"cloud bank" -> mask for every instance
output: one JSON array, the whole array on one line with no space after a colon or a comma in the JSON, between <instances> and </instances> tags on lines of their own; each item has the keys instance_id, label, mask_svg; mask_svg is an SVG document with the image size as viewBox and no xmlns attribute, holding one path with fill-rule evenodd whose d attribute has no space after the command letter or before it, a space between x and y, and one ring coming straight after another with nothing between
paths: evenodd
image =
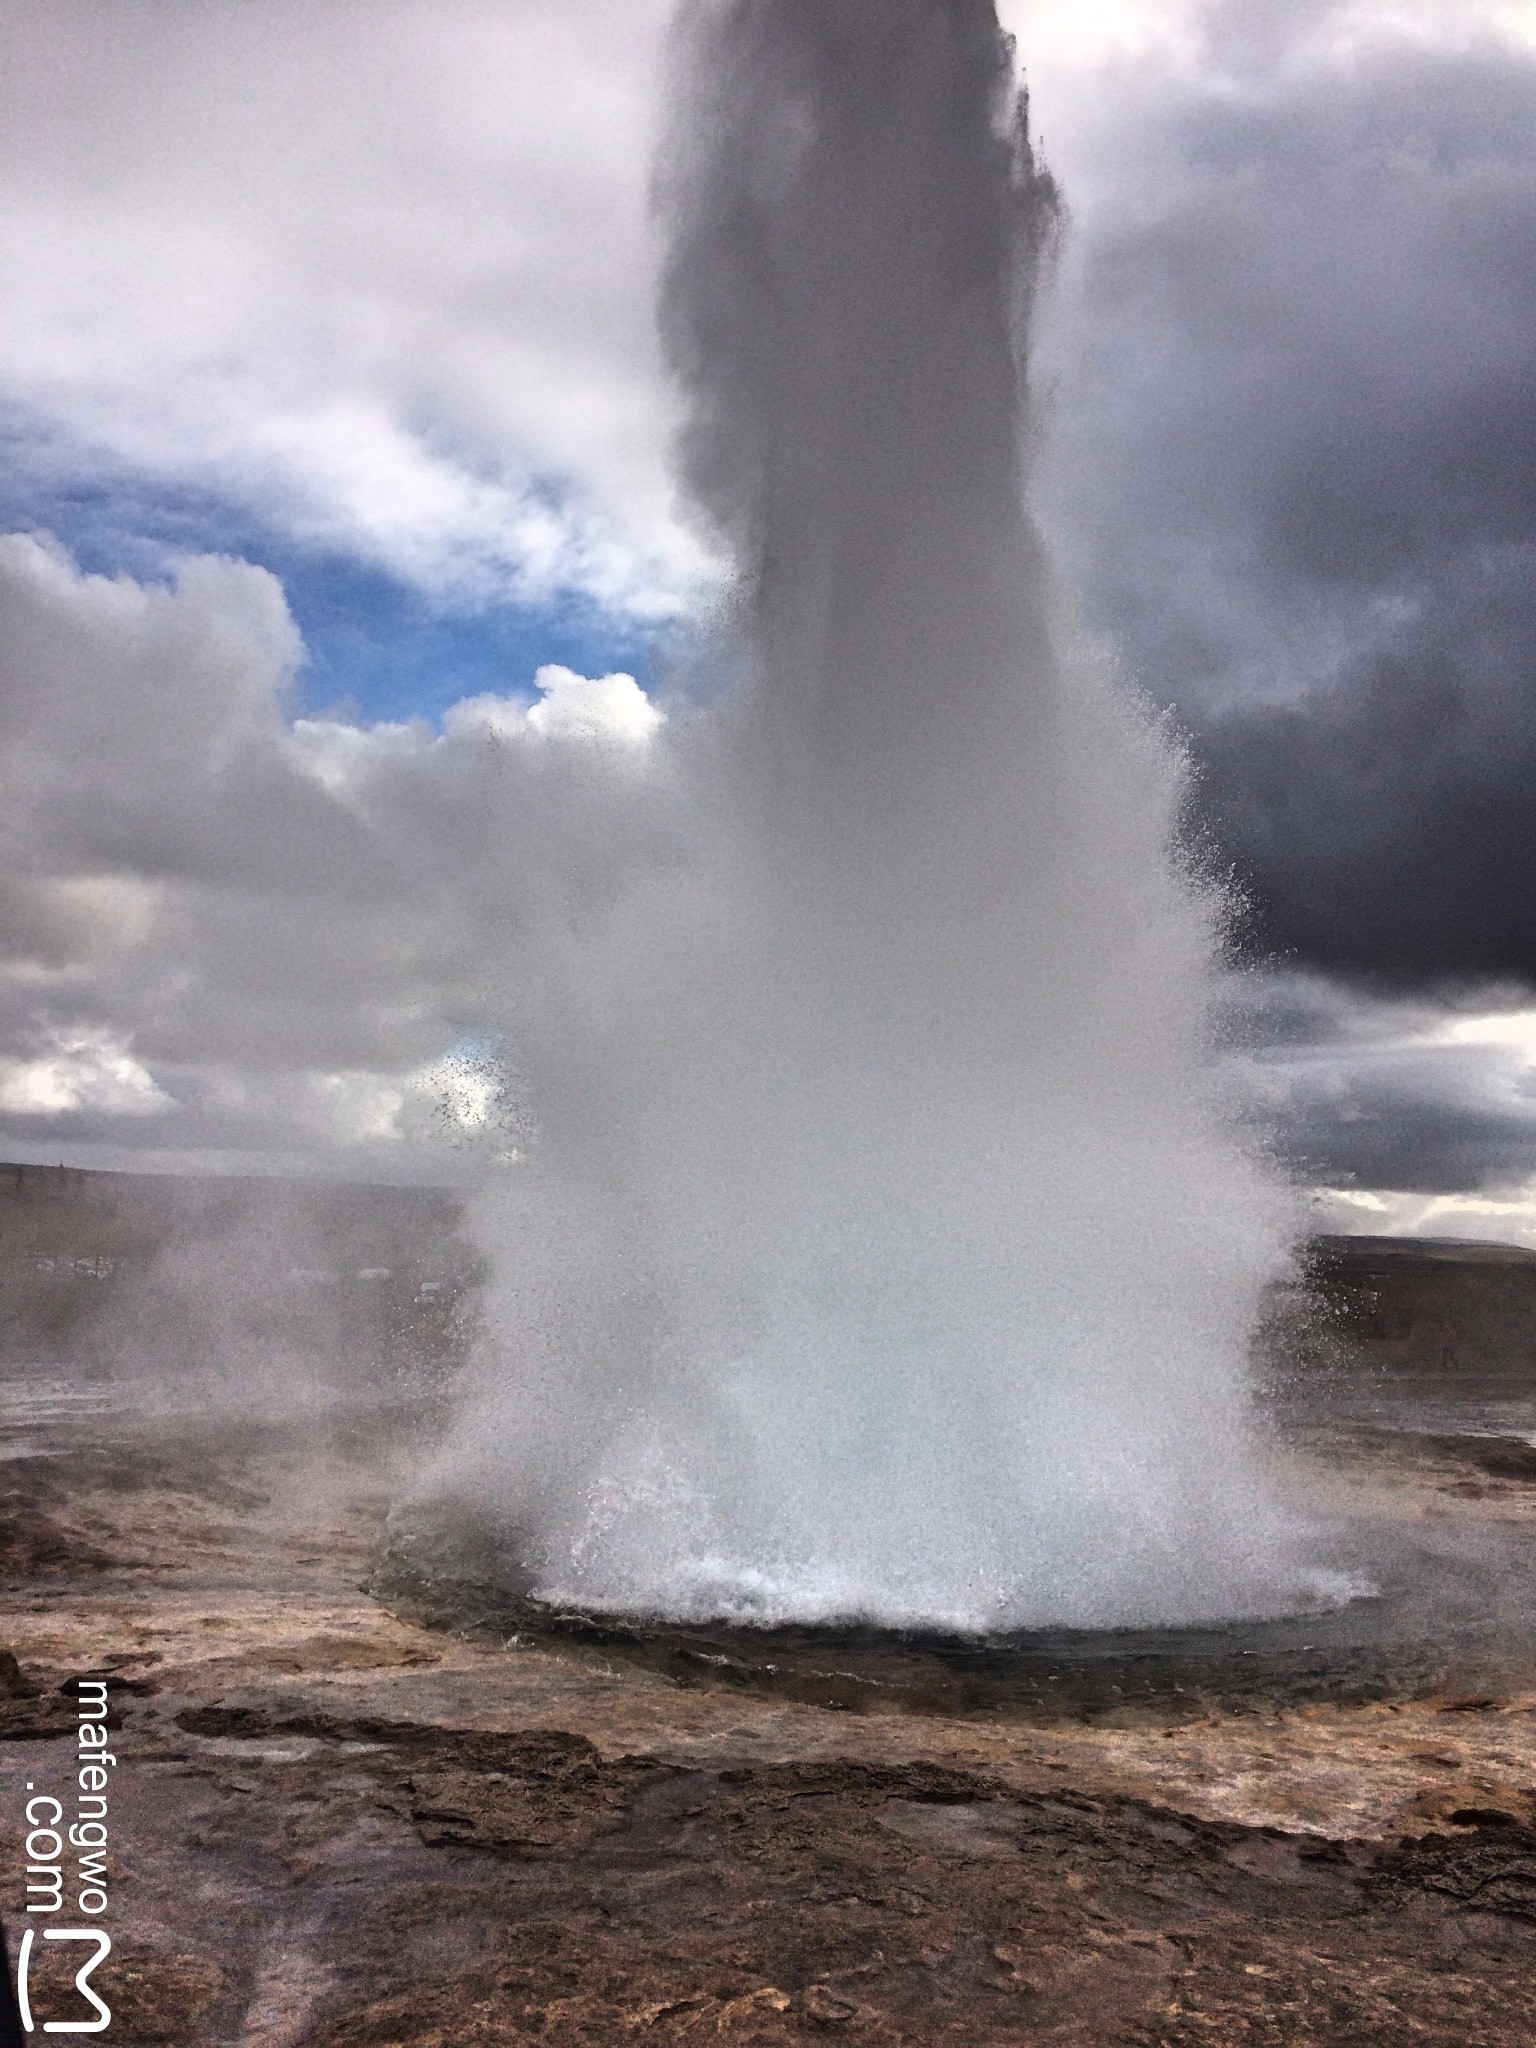
<instances>
[{"instance_id":1,"label":"cloud bank","mask_svg":"<svg viewBox=\"0 0 1536 2048\"><path fill-rule=\"evenodd\" d=\"M15 534L0 539L0 695L8 710L0 752L0 1099L13 1149L132 1141L179 1160L240 1154L410 1175L453 1170L444 1145L486 1124L474 1074L491 1034L515 1019L522 985L559 973L562 950L601 922L636 877L673 857L659 711L627 675L588 679L553 665L539 672L534 702L483 694L452 707L438 731L422 722L370 726L290 715L302 647L274 577L241 561L195 557L166 586L84 575L58 547Z\"/></svg>"},{"instance_id":2,"label":"cloud bank","mask_svg":"<svg viewBox=\"0 0 1536 2048\"><path fill-rule=\"evenodd\" d=\"M1177 709L1204 764L1202 814L1252 890L1254 945L1348 975L1426 989L1446 980L1536 980L1536 825L1527 795L1536 769L1536 40L1518 38L1490 10L1441 9L1388 30L1358 7L1216 8L1204 15L1198 65L1154 64L1122 92L1118 166L1141 171L1139 197L1099 209L1074 250L1058 338L1054 507L1096 619L1113 633L1142 686Z\"/></svg>"},{"instance_id":3,"label":"cloud bank","mask_svg":"<svg viewBox=\"0 0 1536 2048\"><path fill-rule=\"evenodd\" d=\"M654 67L666 0L563 6L559 0L391 0L387 6L139 0L105 9L87 0L10 10L0 108L0 256L9 282L0 314L0 415L15 498L91 493L109 476L130 521L147 496L193 491L308 548L336 550L451 604L573 597L644 618L672 615L706 565L672 513L663 457L672 415L648 313L654 259L646 211Z\"/></svg>"},{"instance_id":4,"label":"cloud bank","mask_svg":"<svg viewBox=\"0 0 1536 2048\"><path fill-rule=\"evenodd\" d=\"M574 604L624 647L712 587L709 552L675 517L667 453L676 417L656 342L648 171L667 0L391 0L380 6L54 0L12 11L0 100L0 429L7 455L0 524L70 534L95 580L30 539L6 540L0 643L0 1129L12 1155L351 1163L354 1171L454 1169L442 1108L515 1014L519 977L678 848L666 768L683 712L642 738L653 703L601 677L638 659L576 650L559 625ZM1527 10L1500 0L1105 0L1091 9L1004 0L1070 217L1036 369L1047 411L1037 504L1069 590L1133 684L1173 709L1200 766L1200 828L1250 890L1249 956L1279 962L1247 983L1245 1053L1281 1149L1310 1178L1414 1219L1442 1200L1501 1217L1536 1184L1527 1015L1536 983L1536 605L1536 44ZM315 561L344 572L332 609L385 579L443 619L527 606L529 660L446 636L439 672L386 693L399 718L309 714L336 693L301 573ZM383 660L396 624L360 617L361 660ZM551 654L596 681L531 683ZM283 582L252 566L258 525Z\"/></svg>"}]
</instances>

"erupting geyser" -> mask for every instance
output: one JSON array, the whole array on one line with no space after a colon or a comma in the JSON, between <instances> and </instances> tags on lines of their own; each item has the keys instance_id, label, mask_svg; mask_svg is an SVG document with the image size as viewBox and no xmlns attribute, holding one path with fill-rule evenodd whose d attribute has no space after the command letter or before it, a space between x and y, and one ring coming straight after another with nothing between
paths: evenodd
<instances>
[{"instance_id":1,"label":"erupting geyser","mask_svg":"<svg viewBox=\"0 0 1536 2048\"><path fill-rule=\"evenodd\" d=\"M1251 1438L1245 1350L1263 1288L1285 1266L1290 1202L1235 1133L1207 1047L1224 904L1175 855L1182 765L1144 718L1065 648L1021 492L1024 319L1055 200L1027 142L1011 56L989 0L733 0L684 8L659 190L671 233L661 308L665 344L691 404L681 457L687 487L739 569L731 629L749 679L644 741L592 747L573 798L607 810L626 860L573 875L530 942L511 1035L530 1124L525 1157L481 1211L496 1265L485 1357L427 1493L467 1495L494 1514L535 1598L682 1618L870 1620L969 1629L1183 1620L1293 1606L1307 1582Z\"/></svg>"}]
</instances>

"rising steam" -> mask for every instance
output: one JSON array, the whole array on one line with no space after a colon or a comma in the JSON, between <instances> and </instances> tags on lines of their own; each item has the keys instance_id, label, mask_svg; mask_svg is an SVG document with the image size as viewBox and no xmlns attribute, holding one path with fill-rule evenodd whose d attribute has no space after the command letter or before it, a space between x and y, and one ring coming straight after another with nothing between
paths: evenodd
<instances>
[{"instance_id":1,"label":"rising steam","mask_svg":"<svg viewBox=\"0 0 1536 2048\"><path fill-rule=\"evenodd\" d=\"M1206 1044L1224 904L1174 857L1183 769L1165 742L1065 647L1020 482L1028 429L1023 326L1056 199L1028 143L1010 49L989 0L731 0L685 6L676 34L673 117L657 184L670 234L661 327L691 409L680 452L687 491L737 564L733 633L751 677L705 712L679 712L609 769L647 784L658 833L644 865L573 888L531 962L512 1023L525 1155L479 1217L496 1268L485 1357L428 1492L469 1495L499 1515L539 1597L681 1617L870 1619L961 1628L1178 1619L1280 1608L1300 1590L1251 1438L1244 1355L1262 1291L1286 1264L1288 1202L1234 1134Z\"/></svg>"}]
</instances>

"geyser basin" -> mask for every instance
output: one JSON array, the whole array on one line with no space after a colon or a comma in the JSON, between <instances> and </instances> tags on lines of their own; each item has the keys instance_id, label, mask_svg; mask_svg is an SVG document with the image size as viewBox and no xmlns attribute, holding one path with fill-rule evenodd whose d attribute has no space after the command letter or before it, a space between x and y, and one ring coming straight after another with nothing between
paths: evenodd
<instances>
[{"instance_id":1,"label":"geyser basin","mask_svg":"<svg viewBox=\"0 0 1536 2048\"><path fill-rule=\"evenodd\" d=\"M739 1689L860 1712L895 1707L925 1711L1101 1716L1140 1710L1178 1718L1222 1703L1384 1698L1459 1688L1505 1690L1536 1669L1536 1573L1525 1541L1383 1539L1380 1529L1337 1532L1339 1544L1380 1589L1330 1608L1281 1618L1180 1628L1022 1631L975 1637L854 1625L753 1627L670 1623L661 1618L594 1614L534 1601L498 1577L494 1531L475 1537L461 1527L450 1541L415 1530L402 1534L374 1590L412 1617L515 1643L584 1646L657 1670L682 1683Z\"/></svg>"},{"instance_id":2,"label":"geyser basin","mask_svg":"<svg viewBox=\"0 0 1536 2048\"><path fill-rule=\"evenodd\" d=\"M533 1598L509 1553L510 1532L461 1507L398 1516L375 1591L417 1619L511 1643L586 1648L658 1671L683 1684L739 1689L855 1711L894 1709L1058 1717L1182 1719L1224 1703L1279 1706L1313 1700L1497 1694L1536 1683L1536 1551L1528 1536L1536 1497L1536 1452L1525 1439L1455 1432L1454 1396L1442 1396L1435 1434L1386 1425L1367 1433L1312 1425L1330 1460L1312 1479L1331 1496L1320 1540L1338 1588L1344 1563L1360 1591L1288 1616L1174 1628L1033 1630L972 1635L860 1625L714 1626L586 1611ZM1378 1385L1372 1399L1379 1415L1390 1409Z\"/></svg>"}]
</instances>

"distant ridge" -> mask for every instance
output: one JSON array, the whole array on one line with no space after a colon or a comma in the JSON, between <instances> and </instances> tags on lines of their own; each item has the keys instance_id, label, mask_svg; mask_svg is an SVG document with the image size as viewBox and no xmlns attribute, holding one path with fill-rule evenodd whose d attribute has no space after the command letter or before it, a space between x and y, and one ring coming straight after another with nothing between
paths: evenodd
<instances>
[{"instance_id":1,"label":"distant ridge","mask_svg":"<svg viewBox=\"0 0 1536 2048\"><path fill-rule=\"evenodd\" d=\"M1348 1234L1324 1234L1310 1239L1310 1247L1316 1257L1354 1261L1369 1259L1463 1264L1536 1265L1536 1249L1494 1240Z\"/></svg>"}]
</instances>

